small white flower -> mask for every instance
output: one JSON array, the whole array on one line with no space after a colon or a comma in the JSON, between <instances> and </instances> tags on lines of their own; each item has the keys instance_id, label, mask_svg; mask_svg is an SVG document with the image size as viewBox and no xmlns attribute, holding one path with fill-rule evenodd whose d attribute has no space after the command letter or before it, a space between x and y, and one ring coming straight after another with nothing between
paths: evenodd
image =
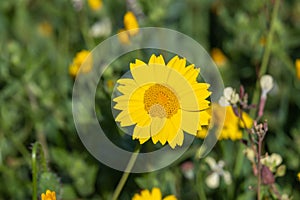
<instances>
[{"instance_id":1,"label":"small white flower","mask_svg":"<svg viewBox=\"0 0 300 200\"><path fill-rule=\"evenodd\" d=\"M232 182L230 173L227 171L223 170L223 168L225 165L224 161L220 160L217 164L216 162L213 158L209 157L208 156L205 160L205 161L209 166L211 168L212 172L210 175L208 175L205 181L208 187L214 189L218 187L220 182L220 177L223 177L225 182L225 184L229 185Z\"/></svg>"},{"instance_id":2,"label":"small white flower","mask_svg":"<svg viewBox=\"0 0 300 200\"><path fill-rule=\"evenodd\" d=\"M274 85L272 76L270 75L263 75L260 80L260 83L262 90L263 95L265 95L272 89Z\"/></svg>"},{"instance_id":3,"label":"small white flower","mask_svg":"<svg viewBox=\"0 0 300 200\"><path fill-rule=\"evenodd\" d=\"M220 105L225 107L231 105L231 104L235 105L239 100L239 96L232 87L227 87L224 89L223 96L219 99L219 103Z\"/></svg>"}]
</instances>

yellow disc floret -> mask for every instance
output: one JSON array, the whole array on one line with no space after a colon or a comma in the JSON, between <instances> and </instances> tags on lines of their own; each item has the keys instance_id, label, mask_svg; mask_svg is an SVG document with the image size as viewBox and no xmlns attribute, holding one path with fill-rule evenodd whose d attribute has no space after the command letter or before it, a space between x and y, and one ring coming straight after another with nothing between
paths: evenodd
<instances>
[{"instance_id":1,"label":"yellow disc floret","mask_svg":"<svg viewBox=\"0 0 300 200\"><path fill-rule=\"evenodd\" d=\"M144 101L145 109L151 116L152 117L156 117L165 118L163 117L169 118L176 114L180 106L179 102L177 97L172 90L167 87L160 84L154 84L153 86L149 87L150 88L145 91L144 97Z\"/></svg>"}]
</instances>

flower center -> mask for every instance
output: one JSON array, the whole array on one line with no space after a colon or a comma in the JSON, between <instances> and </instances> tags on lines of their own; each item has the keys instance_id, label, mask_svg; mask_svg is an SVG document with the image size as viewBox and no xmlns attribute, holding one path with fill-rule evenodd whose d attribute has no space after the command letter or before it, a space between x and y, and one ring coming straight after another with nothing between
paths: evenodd
<instances>
[{"instance_id":1,"label":"flower center","mask_svg":"<svg viewBox=\"0 0 300 200\"><path fill-rule=\"evenodd\" d=\"M179 108L180 108L179 104L180 105L177 97L172 90L169 89L169 88L159 84L155 84L147 89L144 94L144 101L145 109L151 117L156 117L165 118L163 117L169 118L176 114Z\"/></svg>"}]
</instances>

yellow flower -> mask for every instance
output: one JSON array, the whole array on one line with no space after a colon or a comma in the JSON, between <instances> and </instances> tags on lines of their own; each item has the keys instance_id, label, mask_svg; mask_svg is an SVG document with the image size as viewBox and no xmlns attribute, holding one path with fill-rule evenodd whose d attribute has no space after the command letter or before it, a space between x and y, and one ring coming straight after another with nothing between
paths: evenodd
<instances>
[{"instance_id":1,"label":"yellow flower","mask_svg":"<svg viewBox=\"0 0 300 200\"><path fill-rule=\"evenodd\" d=\"M133 200L177 200L177 198L173 195L169 195L166 197L162 199L162 195L160 189L156 188L153 188L151 192L148 190L142 190L140 194L135 194L132 199Z\"/></svg>"},{"instance_id":2,"label":"yellow flower","mask_svg":"<svg viewBox=\"0 0 300 200\"><path fill-rule=\"evenodd\" d=\"M56 200L56 195L55 191L53 191L47 190L45 195L45 193L42 193L41 195L41 199L44 200Z\"/></svg>"},{"instance_id":3,"label":"yellow flower","mask_svg":"<svg viewBox=\"0 0 300 200\"><path fill-rule=\"evenodd\" d=\"M52 35L53 31L52 25L48 22L46 21L42 22L38 25L38 32L43 36L48 37Z\"/></svg>"},{"instance_id":4,"label":"yellow flower","mask_svg":"<svg viewBox=\"0 0 300 200\"><path fill-rule=\"evenodd\" d=\"M226 113L223 128L217 140L228 139L235 141L233 140L238 140L242 138L242 131L240 130L241 126L243 129L244 125L239 118L235 115L231 106L226 106ZM252 123L253 123L251 118L250 118L244 111L242 115L244 120L247 127L247 128L251 128ZM201 138L205 138L207 133L207 126L206 128L201 130L197 132L197 137ZM220 106L216 104L216 109L218 113L218 109L217 107ZM216 123L218 122L212 122L212 124ZM219 114L217 113L216 113L217 116Z\"/></svg>"},{"instance_id":5,"label":"yellow flower","mask_svg":"<svg viewBox=\"0 0 300 200\"><path fill-rule=\"evenodd\" d=\"M299 182L300 180L300 171L297 175Z\"/></svg>"},{"instance_id":6,"label":"yellow flower","mask_svg":"<svg viewBox=\"0 0 300 200\"><path fill-rule=\"evenodd\" d=\"M300 80L300 59L296 59L295 65L296 69L297 78Z\"/></svg>"},{"instance_id":7,"label":"yellow flower","mask_svg":"<svg viewBox=\"0 0 300 200\"><path fill-rule=\"evenodd\" d=\"M120 29L118 32L118 37L119 41L123 44L129 44L130 42L129 36L125 31L124 33L125 30L124 29Z\"/></svg>"},{"instance_id":8,"label":"yellow flower","mask_svg":"<svg viewBox=\"0 0 300 200\"><path fill-rule=\"evenodd\" d=\"M265 37L261 37L259 43L261 46L265 46L266 44L266 38Z\"/></svg>"},{"instance_id":9,"label":"yellow flower","mask_svg":"<svg viewBox=\"0 0 300 200\"><path fill-rule=\"evenodd\" d=\"M89 6L92 10L97 11L101 9L102 8L102 4L103 4L102 0L88 0L88 4Z\"/></svg>"},{"instance_id":10,"label":"yellow flower","mask_svg":"<svg viewBox=\"0 0 300 200\"><path fill-rule=\"evenodd\" d=\"M186 67L186 58L181 59L177 56L173 57L166 65L162 55L158 56L152 55L147 64L137 59L135 63L130 63L130 69L132 78L124 78L117 81L119 85L117 89L123 94L112 100L117 103L114 108L121 111L115 119L122 127L135 125L132 137L134 139L138 139L141 144L145 142L151 138L155 145L158 141L163 145L167 142L173 149L177 145L182 146L184 138L183 131L195 136L197 132L203 126L207 126L211 116L207 112L210 102L206 99L211 95L208 90L209 84L196 82L200 71L192 64Z\"/></svg>"},{"instance_id":11,"label":"yellow flower","mask_svg":"<svg viewBox=\"0 0 300 200\"><path fill-rule=\"evenodd\" d=\"M227 59L223 52L218 48L213 48L211 51L211 55L213 60L216 64L216 65L220 67L225 65L225 64L227 60Z\"/></svg>"},{"instance_id":12,"label":"yellow flower","mask_svg":"<svg viewBox=\"0 0 300 200\"><path fill-rule=\"evenodd\" d=\"M81 50L83 51L78 52L73 60L72 64L69 67L69 74L74 77L77 75L82 64L82 67L81 72L86 73L90 72L92 68L92 61L91 54L89 57L90 51L85 50Z\"/></svg>"},{"instance_id":13,"label":"yellow flower","mask_svg":"<svg viewBox=\"0 0 300 200\"><path fill-rule=\"evenodd\" d=\"M130 35L132 36L137 34L139 31L139 27L138 22L135 16L132 12L128 11L124 16L124 20L123 18L125 30L128 30Z\"/></svg>"}]
</instances>

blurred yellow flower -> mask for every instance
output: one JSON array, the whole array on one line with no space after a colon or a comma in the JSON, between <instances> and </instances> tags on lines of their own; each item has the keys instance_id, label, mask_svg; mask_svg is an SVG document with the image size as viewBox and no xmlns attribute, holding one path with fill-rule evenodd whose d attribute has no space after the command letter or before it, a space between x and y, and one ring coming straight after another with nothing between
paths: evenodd
<instances>
[{"instance_id":1,"label":"blurred yellow flower","mask_svg":"<svg viewBox=\"0 0 300 200\"><path fill-rule=\"evenodd\" d=\"M265 37L261 37L259 43L261 46L265 46L266 44L266 38Z\"/></svg>"},{"instance_id":2,"label":"blurred yellow flower","mask_svg":"<svg viewBox=\"0 0 300 200\"><path fill-rule=\"evenodd\" d=\"M124 16L124 24L125 30L128 30L130 35L132 36L137 34L139 31L139 25L137 20L135 16L132 12L128 11Z\"/></svg>"},{"instance_id":3,"label":"blurred yellow flower","mask_svg":"<svg viewBox=\"0 0 300 200\"><path fill-rule=\"evenodd\" d=\"M38 32L43 36L47 37L51 36L53 32L53 28L51 24L49 22L45 21L43 22L41 22L38 26Z\"/></svg>"},{"instance_id":4,"label":"blurred yellow flower","mask_svg":"<svg viewBox=\"0 0 300 200\"><path fill-rule=\"evenodd\" d=\"M297 175L299 182L300 180L300 171Z\"/></svg>"},{"instance_id":5,"label":"blurred yellow flower","mask_svg":"<svg viewBox=\"0 0 300 200\"><path fill-rule=\"evenodd\" d=\"M197 82L197 78L200 72L193 64L186 66L186 58L181 59L177 56L173 57L166 65L162 55L158 56L152 55L148 64L136 59L136 62L130 64L130 71L133 78L122 78L117 81L118 85L117 90L123 94L112 100L117 103L114 108L121 111L115 119L123 127L135 125L132 136L133 139L138 139L141 144L147 141L151 138L154 145L159 141L163 146L167 141L172 149L177 145L182 146L184 138L184 131L192 135L196 135L197 131L203 126L207 126L210 118L210 116L207 112L210 103L207 99L211 94L208 90L209 84Z\"/></svg>"},{"instance_id":6,"label":"blurred yellow flower","mask_svg":"<svg viewBox=\"0 0 300 200\"><path fill-rule=\"evenodd\" d=\"M81 50L83 51L78 52L69 67L69 74L74 77L77 75L82 64L81 72L86 73L90 72L92 68L92 59L91 54L89 57L90 51L85 50Z\"/></svg>"},{"instance_id":7,"label":"blurred yellow flower","mask_svg":"<svg viewBox=\"0 0 300 200\"><path fill-rule=\"evenodd\" d=\"M223 127L221 132L218 138L218 140L229 139L234 141L242 138L242 132L240 129L240 128L244 128L244 124L242 122L235 114L231 106L226 106L226 113ZM253 121L247 113L243 112L243 114L242 115L244 120L247 127L248 128L250 128L252 125ZM197 137L201 138L205 138L207 134L207 128L205 129L199 130L197 133ZM216 107L217 113L218 111L217 107L220 105L215 104ZM212 124L217 123L219 122L212 122ZM215 114L218 115L218 113Z\"/></svg>"},{"instance_id":8,"label":"blurred yellow flower","mask_svg":"<svg viewBox=\"0 0 300 200\"><path fill-rule=\"evenodd\" d=\"M118 32L118 37L119 41L123 44L129 44L130 42L129 36L125 31L124 29L120 29Z\"/></svg>"},{"instance_id":9,"label":"blurred yellow flower","mask_svg":"<svg viewBox=\"0 0 300 200\"><path fill-rule=\"evenodd\" d=\"M223 52L218 48L213 48L211 51L211 56L213 60L219 68L220 67L221 67L225 65L227 61L227 59Z\"/></svg>"},{"instance_id":10,"label":"blurred yellow flower","mask_svg":"<svg viewBox=\"0 0 300 200\"><path fill-rule=\"evenodd\" d=\"M103 4L102 0L88 0L88 4L91 9L95 11L97 11L101 9Z\"/></svg>"},{"instance_id":11,"label":"blurred yellow flower","mask_svg":"<svg viewBox=\"0 0 300 200\"><path fill-rule=\"evenodd\" d=\"M45 193L42 193L41 196L41 200L56 200L56 195L55 191L53 191L47 190L45 195Z\"/></svg>"},{"instance_id":12,"label":"blurred yellow flower","mask_svg":"<svg viewBox=\"0 0 300 200\"><path fill-rule=\"evenodd\" d=\"M158 188L153 188L151 192L148 190L142 190L140 194L135 194L132 199L133 200L177 200L177 198L173 195L169 195L166 197L162 199L162 195L160 189Z\"/></svg>"},{"instance_id":13,"label":"blurred yellow flower","mask_svg":"<svg viewBox=\"0 0 300 200\"><path fill-rule=\"evenodd\" d=\"M297 78L300 80L300 59L296 59L295 65L296 69Z\"/></svg>"}]
</instances>

